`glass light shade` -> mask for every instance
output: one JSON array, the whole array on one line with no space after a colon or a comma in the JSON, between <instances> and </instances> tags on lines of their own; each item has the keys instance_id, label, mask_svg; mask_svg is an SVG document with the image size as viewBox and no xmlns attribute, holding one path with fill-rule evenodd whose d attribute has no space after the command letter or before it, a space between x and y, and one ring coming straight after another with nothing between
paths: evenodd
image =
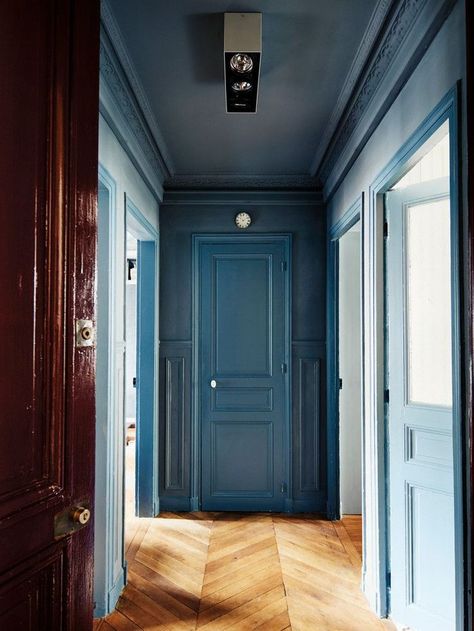
<instances>
[{"instance_id":1,"label":"glass light shade","mask_svg":"<svg viewBox=\"0 0 474 631\"><path fill-rule=\"evenodd\" d=\"M252 58L248 55L243 53L237 53L232 56L230 61L230 65L233 70L241 74L246 73L251 71L253 67L253 62Z\"/></svg>"},{"instance_id":2,"label":"glass light shade","mask_svg":"<svg viewBox=\"0 0 474 631\"><path fill-rule=\"evenodd\" d=\"M246 81L237 81L239 82L234 82L232 85L232 89L236 92L244 92L248 91L252 88L252 84Z\"/></svg>"}]
</instances>

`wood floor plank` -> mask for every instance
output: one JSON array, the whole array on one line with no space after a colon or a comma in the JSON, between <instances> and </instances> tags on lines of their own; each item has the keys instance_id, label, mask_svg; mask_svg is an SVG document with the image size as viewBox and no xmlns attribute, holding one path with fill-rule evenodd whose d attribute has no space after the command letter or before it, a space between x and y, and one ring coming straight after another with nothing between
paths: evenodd
<instances>
[{"instance_id":1,"label":"wood floor plank","mask_svg":"<svg viewBox=\"0 0 474 631\"><path fill-rule=\"evenodd\" d=\"M345 516L341 522L328 522L315 515L286 515L219 513L178 513L168 512L155 519L134 524L128 552L128 584L119 601L116 611L102 621L95 621L94 631L228 631L395 631L392 622L379 620L371 611L360 587L362 533L360 516Z\"/></svg>"},{"instance_id":2,"label":"wood floor plank","mask_svg":"<svg viewBox=\"0 0 474 631\"><path fill-rule=\"evenodd\" d=\"M348 557L353 565L358 568L360 567L362 559L361 555L354 545L353 541L348 532L345 525L343 521L334 522L334 526L343 545Z\"/></svg>"}]
</instances>

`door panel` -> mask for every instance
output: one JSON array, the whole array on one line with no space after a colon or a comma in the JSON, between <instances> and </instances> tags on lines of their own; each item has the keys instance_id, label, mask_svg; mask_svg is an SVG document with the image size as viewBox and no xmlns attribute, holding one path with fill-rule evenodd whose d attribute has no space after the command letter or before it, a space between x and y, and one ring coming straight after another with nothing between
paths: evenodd
<instances>
[{"instance_id":1,"label":"door panel","mask_svg":"<svg viewBox=\"0 0 474 631\"><path fill-rule=\"evenodd\" d=\"M200 296L200 369L202 448L202 504L204 510L283 510L286 493L286 455L284 451L287 433L287 393L288 381L285 367L288 360L288 342L286 338L288 327L286 305L288 275L283 266L287 256L285 238L252 239L235 237L216 243L201 243L199 276Z\"/></svg>"},{"instance_id":2,"label":"door panel","mask_svg":"<svg viewBox=\"0 0 474 631\"><path fill-rule=\"evenodd\" d=\"M92 617L92 529L90 523L72 536L54 537L55 516L75 505L92 507L94 456L94 346L75 349L75 319L94 319L95 242L96 227L99 5L93 0L81 3L81 11L75 11L76 3L48 1L0 3L0 41L2 97L0 101L0 204L4 217L0 239L2 303L0 314L2 346L0 453L0 623L1 629L89 629Z\"/></svg>"},{"instance_id":3,"label":"door panel","mask_svg":"<svg viewBox=\"0 0 474 631\"><path fill-rule=\"evenodd\" d=\"M391 614L395 621L421 631L448 631L455 628L454 484L453 480L452 405L452 390L451 313L452 307L451 278L449 182L446 178L400 189L386 194L386 205L389 234L387 242L388 383L390 394L388 409L390 524Z\"/></svg>"}]
</instances>

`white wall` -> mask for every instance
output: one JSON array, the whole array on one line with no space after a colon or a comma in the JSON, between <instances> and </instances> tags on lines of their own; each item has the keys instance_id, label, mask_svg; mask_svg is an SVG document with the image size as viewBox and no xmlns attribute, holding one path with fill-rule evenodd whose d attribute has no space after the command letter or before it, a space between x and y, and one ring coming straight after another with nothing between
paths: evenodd
<instances>
[{"instance_id":1,"label":"white wall","mask_svg":"<svg viewBox=\"0 0 474 631\"><path fill-rule=\"evenodd\" d=\"M110 237L110 252L105 252L105 244L99 240L98 251L99 266L108 265L112 256L113 264L107 275L112 295L109 305L110 318L105 324L101 319L101 310L98 311L98 330L108 337L108 348L100 353L101 345L98 339L97 373L99 382L103 386L96 391L97 407L96 473L95 532L95 615L103 615L113 609L123 583L125 563L123 554L124 454L124 354L126 341L124 316L126 260L126 221L125 200L127 196L155 229L159 227L159 208L157 193L153 194L141 178L124 150L103 117L99 117L99 162L115 183L115 206L112 210L113 233Z\"/></svg>"},{"instance_id":2,"label":"white wall","mask_svg":"<svg viewBox=\"0 0 474 631\"><path fill-rule=\"evenodd\" d=\"M417 67L355 161L351 168L328 202L328 226L334 225L361 194L365 195L363 244L364 258L364 376L364 485L364 589L372 607L381 612L384 596L380 591L380 585L383 580L381 559L384 554L384 546L380 544L379 533L386 531L383 519L384 478L383 457L376 445L380 439L377 428L383 427L383 357L383 274L377 275L377 291L372 293L373 268L383 266L382 247L374 252L371 238L369 212L370 186L377 176L447 93L460 81L462 86L461 108L465 113L465 9L463 0L458 0L450 14L430 45ZM464 169L463 178L465 183L467 159L465 118L463 114L464 121L462 153ZM461 186L464 192L463 209L467 209L466 196L466 186Z\"/></svg>"},{"instance_id":3,"label":"white wall","mask_svg":"<svg viewBox=\"0 0 474 631\"><path fill-rule=\"evenodd\" d=\"M342 388L339 394L340 444L340 476L341 514L362 514L362 474L361 467L362 453L361 430L361 332L360 271L360 231L352 230L344 234L339 241L339 376L342 380Z\"/></svg>"}]
</instances>

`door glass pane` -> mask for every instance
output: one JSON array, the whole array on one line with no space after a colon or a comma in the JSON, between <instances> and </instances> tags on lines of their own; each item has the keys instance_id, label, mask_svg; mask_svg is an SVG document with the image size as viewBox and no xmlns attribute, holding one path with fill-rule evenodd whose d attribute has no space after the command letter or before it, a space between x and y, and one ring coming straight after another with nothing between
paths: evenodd
<instances>
[{"instance_id":1,"label":"door glass pane","mask_svg":"<svg viewBox=\"0 0 474 631\"><path fill-rule=\"evenodd\" d=\"M425 203L409 205L406 210L407 335L408 402L412 403L440 406L452 406L451 318L450 237L449 197Z\"/></svg>"}]
</instances>

